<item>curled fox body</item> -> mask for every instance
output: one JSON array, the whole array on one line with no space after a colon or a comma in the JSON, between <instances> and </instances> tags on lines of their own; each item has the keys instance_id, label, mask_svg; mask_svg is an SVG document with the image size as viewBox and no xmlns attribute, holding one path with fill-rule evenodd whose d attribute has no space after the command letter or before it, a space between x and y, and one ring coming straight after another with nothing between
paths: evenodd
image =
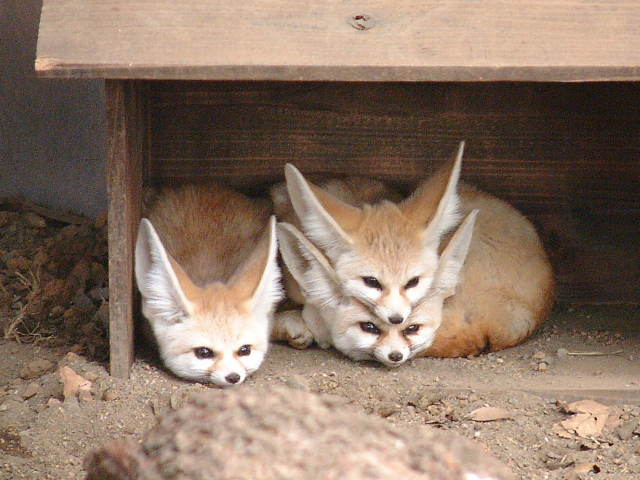
<instances>
[{"instance_id":1,"label":"curled fox body","mask_svg":"<svg viewBox=\"0 0 640 480\"><path fill-rule=\"evenodd\" d=\"M281 298L280 273L276 260L277 246L275 234L275 220L266 207L238 193L216 185L195 185L162 190L145 207L145 218L141 221L135 251L135 276L142 298L142 310L152 329L164 364L176 375L191 380L214 383L223 386L238 384L259 368L268 349L271 319L275 305Z\"/></svg>"},{"instance_id":2,"label":"curled fox body","mask_svg":"<svg viewBox=\"0 0 640 480\"><path fill-rule=\"evenodd\" d=\"M300 322L323 348L332 345L353 359L375 359L389 366L398 366L415 355L461 356L502 349L522 342L544 321L552 304L554 283L551 268L537 233L529 221L508 204L458 181L463 149L462 143L454 161L422 183L412 195L398 203L384 201L374 205L354 206L307 182L295 168L287 166L287 184L290 199L304 233L287 223L278 225L280 248L286 264L304 293L303 313L287 312L281 315L290 323Z\"/></svg>"}]
</instances>

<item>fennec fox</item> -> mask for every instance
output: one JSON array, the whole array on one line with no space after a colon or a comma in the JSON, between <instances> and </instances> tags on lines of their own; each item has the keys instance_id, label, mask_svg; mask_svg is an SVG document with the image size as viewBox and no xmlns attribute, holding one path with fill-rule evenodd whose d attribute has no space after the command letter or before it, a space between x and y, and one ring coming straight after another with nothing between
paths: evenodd
<instances>
[{"instance_id":1,"label":"fennec fox","mask_svg":"<svg viewBox=\"0 0 640 480\"><path fill-rule=\"evenodd\" d=\"M140 224L135 251L135 275L142 298L142 310L152 329L164 364L176 375L187 379L225 386L240 383L261 365L269 345L270 321L275 305L281 298L280 274L276 258L275 216L270 217L268 208L240 194L217 185L192 185L162 190L150 203Z\"/></svg>"},{"instance_id":2,"label":"fennec fox","mask_svg":"<svg viewBox=\"0 0 640 480\"><path fill-rule=\"evenodd\" d=\"M437 265L439 240L460 220L458 209L459 197L456 191L462 154L462 144L447 180L420 189L410 198L397 204L384 199L373 206L367 204L360 206L348 204L327 191L307 182L297 169L289 163L285 169L286 180L290 201L306 236L325 254L334 267L346 296L355 298L366 305L379 320L392 326L405 323L413 307L429 291ZM281 208L275 198L276 210Z\"/></svg>"},{"instance_id":3,"label":"fennec fox","mask_svg":"<svg viewBox=\"0 0 640 480\"><path fill-rule=\"evenodd\" d=\"M463 144L454 162L428 179L407 199L397 205L387 202L358 209L344 204L316 187L296 182L308 186L300 213L312 211L313 220L300 219L308 239L290 225L279 224L278 231L281 251L286 264L301 287L306 299L301 322L295 313L288 312L282 315L289 324L305 327L322 348L332 345L353 359L375 359L389 366L398 366L415 355L460 356L498 350L518 344L530 335L546 317L553 301L553 275L543 248L533 226L510 205L464 184L457 187ZM400 322L382 314L376 302L388 292L390 283L410 313ZM365 297L368 291L354 286L369 276L377 278L378 298ZM466 218L452 237L446 234L462 217ZM328 241L328 232L338 232L340 240ZM325 224L324 238L317 224ZM423 289L410 294L420 284ZM318 242L319 249L309 239Z\"/></svg>"}]
</instances>

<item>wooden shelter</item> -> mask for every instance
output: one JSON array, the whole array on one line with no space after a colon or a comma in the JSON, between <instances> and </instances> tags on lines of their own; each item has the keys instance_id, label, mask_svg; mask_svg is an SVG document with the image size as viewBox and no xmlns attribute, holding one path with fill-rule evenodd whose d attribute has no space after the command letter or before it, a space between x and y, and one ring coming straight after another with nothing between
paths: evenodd
<instances>
[{"instance_id":1,"label":"wooden shelter","mask_svg":"<svg viewBox=\"0 0 640 480\"><path fill-rule=\"evenodd\" d=\"M108 167L111 373L126 378L133 356L133 247L139 218L142 184L211 179L253 191L282 178L283 164L291 161L307 174L364 174L409 185L428 175L463 139L467 140L463 178L515 204L536 223L549 250L557 273L560 299L593 302L640 302L640 189L640 2L612 0L442 0L438 1L332 0L301 2L294 0L44 0L35 69L43 77L105 79L109 146Z\"/></svg>"}]
</instances>

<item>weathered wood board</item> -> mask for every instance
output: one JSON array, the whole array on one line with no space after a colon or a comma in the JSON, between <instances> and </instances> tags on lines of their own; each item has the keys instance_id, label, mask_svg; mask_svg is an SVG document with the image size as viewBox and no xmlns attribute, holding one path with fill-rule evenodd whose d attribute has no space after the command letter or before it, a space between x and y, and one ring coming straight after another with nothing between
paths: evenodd
<instances>
[{"instance_id":1,"label":"weathered wood board","mask_svg":"<svg viewBox=\"0 0 640 480\"><path fill-rule=\"evenodd\" d=\"M283 178L283 165L290 161L309 174L342 175L349 173L376 176L409 187L432 171L453 152L459 140L467 139L462 178L515 204L536 223L553 258L561 299L592 302L640 302L640 188L640 83L571 84L527 83L464 84L229 82L157 82L147 83L149 147L146 164L147 180L154 183L215 179L253 192Z\"/></svg>"},{"instance_id":2,"label":"weathered wood board","mask_svg":"<svg viewBox=\"0 0 640 480\"><path fill-rule=\"evenodd\" d=\"M134 324L132 319L137 308L137 297L133 279L134 245L141 214L143 156L146 139L144 129L144 105L141 82L131 81L109 81L106 86L106 102L108 118L109 138L107 170L107 184L109 196L108 238L109 246L109 288L110 300L109 305L110 319L109 326L111 375L127 379L134 354Z\"/></svg>"},{"instance_id":3,"label":"weathered wood board","mask_svg":"<svg viewBox=\"0 0 640 480\"><path fill-rule=\"evenodd\" d=\"M291 0L44 0L39 34L36 69L41 76L56 77L140 78L151 79L415 81L493 81L497 80L570 81L640 80L640 2L633 0L401 0L329 0L306 2Z\"/></svg>"}]
</instances>

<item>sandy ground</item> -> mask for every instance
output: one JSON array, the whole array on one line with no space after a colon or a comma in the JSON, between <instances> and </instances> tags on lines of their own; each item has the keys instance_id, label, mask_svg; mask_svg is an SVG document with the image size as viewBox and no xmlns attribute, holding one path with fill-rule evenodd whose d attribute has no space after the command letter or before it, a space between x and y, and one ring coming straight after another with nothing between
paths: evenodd
<instances>
[{"instance_id":1,"label":"sandy ground","mask_svg":"<svg viewBox=\"0 0 640 480\"><path fill-rule=\"evenodd\" d=\"M397 369L388 369L373 363L354 363L336 352L312 348L301 352L282 345L274 345L263 367L239 389L263 389L276 383L304 390L328 393L345 398L368 413L382 417L395 424L428 424L474 439L512 468L523 480L578 478L624 479L640 478L640 365L640 319L636 308L559 307L550 322L528 342L510 350L472 358L450 359L416 359ZM177 408L190 393L214 387L180 381L162 369L152 353L140 350L129 382L117 380L107 375L104 364L88 361L82 354L68 353L69 347L54 347L3 341L0 346L0 479L27 478L83 478L83 459L88 451L112 438L125 437L137 439L169 409ZM619 421L592 439L573 435L559 436L553 429L555 424L571 416L563 411L563 401L591 398L611 407ZM63 399L57 368L65 364L92 381L93 401L57 401ZM473 421L466 416L483 405L508 409L511 418L486 422ZM50 360L50 371L30 380L19 378L27 365L38 359ZM610 356L570 355L574 353L618 353ZM577 466L590 472L571 477Z\"/></svg>"},{"instance_id":2,"label":"sandy ground","mask_svg":"<svg viewBox=\"0 0 640 480\"><path fill-rule=\"evenodd\" d=\"M326 393L342 397L363 411L399 425L425 424L473 439L504 462L523 480L554 479L640 479L640 310L639 306L597 307L558 305L549 321L525 344L508 350L472 358L413 360L394 370L372 363L354 363L333 350L295 350L285 345L274 345L261 369L237 389L264 390L279 383L305 391ZM153 352L140 348L128 382L107 375L105 321L108 316L108 289L106 283L106 246L104 218L90 222L9 202L0 204L0 254L0 334L0 409L0 479L84 479L83 461L87 453L110 439L126 437L137 440L171 409L179 408L189 394L203 390L222 391L214 387L181 381L163 370ZM585 425L594 420L598 429L574 431L557 425L561 422L576 420L567 401L590 399L605 405L596 413L582 413ZM91 382L85 397L64 399L59 370L66 365ZM484 406L507 410L488 410L491 421L481 421L473 412Z\"/></svg>"}]
</instances>

